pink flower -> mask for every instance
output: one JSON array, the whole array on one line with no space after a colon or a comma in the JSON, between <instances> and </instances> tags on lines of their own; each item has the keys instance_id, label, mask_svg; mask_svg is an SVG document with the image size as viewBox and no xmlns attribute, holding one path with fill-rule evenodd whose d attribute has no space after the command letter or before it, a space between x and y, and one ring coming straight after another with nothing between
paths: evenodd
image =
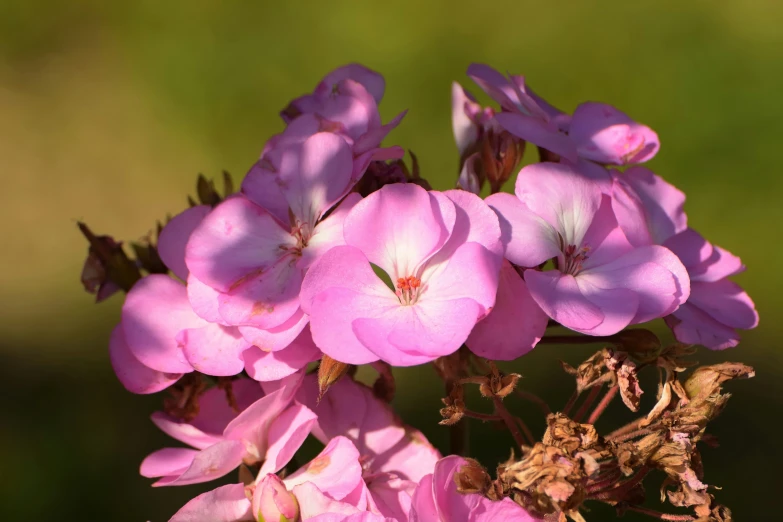
<instances>
[{"instance_id":1,"label":"pink flower","mask_svg":"<svg viewBox=\"0 0 783 522\"><path fill-rule=\"evenodd\" d=\"M351 64L333 71L322 80L312 94L303 96L292 101L280 114L289 125L300 115L312 115L331 124L330 130L344 135L351 145L356 156L378 148L384 137L397 126L405 115L405 111L396 116L391 122L382 126L378 105L384 93L385 83L381 75L358 64Z\"/></svg>"},{"instance_id":2,"label":"pink flower","mask_svg":"<svg viewBox=\"0 0 783 522\"><path fill-rule=\"evenodd\" d=\"M603 164L625 165L646 162L653 158L659 150L660 144L657 134L650 128L632 120L629 116L608 104L593 102L587 102L579 105L572 116L569 129L569 136L576 146L578 155L582 158Z\"/></svg>"},{"instance_id":3,"label":"pink flower","mask_svg":"<svg viewBox=\"0 0 783 522\"><path fill-rule=\"evenodd\" d=\"M410 522L450 522L454 521L475 522L489 522L503 520L523 522L541 522L541 519L532 516L523 508L508 498L498 501L492 501L479 494L462 494L458 492L454 476L467 461L460 456L448 456L438 462L433 473L424 477L419 484L413 496L413 502L409 518Z\"/></svg>"},{"instance_id":4,"label":"pink flower","mask_svg":"<svg viewBox=\"0 0 783 522\"><path fill-rule=\"evenodd\" d=\"M465 191L429 192L414 184L386 185L358 203L345 219L344 232L346 246L333 248L316 262L305 277L300 298L303 308L311 317L311 328L316 345L325 353L339 361L355 364L383 360L393 365L405 366L423 363L456 351L467 338L475 323L486 315L494 304L501 258L500 231L495 217L478 197ZM371 263L379 268L391 279L392 289L374 272Z\"/></svg>"},{"instance_id":5,"label":"pink flower","mask_svg":"<svg viewBox=\"0 0 783 522\"><path fill-rule=\"evenodd\" d=\"M739 258L719 247L710 244L691 228L668 239L664 244L680 257L688 270L691 281L691 294L687 302L665 319L678 341L688 344L700 344L711 349L718 350L736 346L740 338L737 329L752 329L758 325L758 314L751 298L741 287L727 278L746 270Z\"/></svg>"},{"instance_id":6,"label":"pink flower","mask_svg":"<svg viewBox=\"0 0 783 522\"><path fill-rule=\"evenodd\" d=\"M621 174L614 174L613 207L621 226L632 245L660 244L668 248L678 256L687 270L691 283L691 292L687 302L665 319L679 341L688 344L700 344L708 348L717 350L736 346L740 339L737 329L752 329L758 325L758 316L753 302L745 291L727 278L745 270L739 258L729 252L706 241L699 233L687 227L687 218L683 209L685 198L683 193L644 167L634 167Z\"/></svg>"},{"instance_id":7,"label":"pink flower","mask_svg":"<svg viewBox=\"0 0 783 522\"><path fill-rule=\"evenodd\" d=\"M461 157L477 144L482 131L485 127L492 126L495 112L491 107L482 108L476 99L457 82L452 82L452 129L459 153Z\"/></svg>"},{"instance_id":8,"label":"pink flower","mask_svg":"<svg viewBox=\"0 0 783 522\"><path fill-rule=\"evenodd\" d=\"M140 471L144 477L161 477L154 486L181 485L205 482L225 475L244 462L248 464L262 463L259 473L263 475L276 472L283 468L306 438L316 419L315 414L305 406L291 401L302 378L296 375L291 377L277 389L257 400L227 424L220 435L202 432L198 427L188 424L177 425L169 420L158 417L155 422L172 436L198 449L164 448L149 455L142 463Z\"/></svg>"},{"instance_id":9,"label":"pink flower","mask_svg":"<svg viewBox=\"0 0 783 522\"><path fill-rule=\"evenodd\" d=\"M524 77L512 75L507 78L491 67L481 64L471 64L466 73L491 97L500 104L503 111L495 115L495 121L509 132L522 139L550 151L575 163L578 158L575 143L561 130L562 120L554 117L554 109L547 105L542 107L536 99L527 92Z\"/></svg>"},{"instance_id":10,"label":"pink flower","mask_svg":"<svg viewBox=\"0 0 783 522\"><path fill-rule=\"evenodd\" d=\"M477 323L466 342L469 349L477 355L494 360L514 360L532 350L545 333L549 318L532 297L523 278L508 261L504 260L501 270L495 305L487 317Z\"/></svg>"},{"instance_id":11,"label":"pink flower","mask_svg":"<svg viewBox=\"0 0 783 522\"><path fill-rule=\"evenodd\" d=\"M541 163L525 167L520 171L516 184L516 197L506 194L495 194L486 200L499 214L506 244L506 256L513 264L530 268L536 267L554 258L556 270L542 271L531 269L525 271L524 278L531 295L547 315L568 328L591 335L611 335L629 325L644 322L667 315L677 309L689 296L689 281L686 270L678 258L667 249L656 245L634 248L622 232L612 211L610 198L602 194L600 186L563 164Z\"/></svg>"},{"instance_id":12,"label":"pink flower","mask_svg":"<svg viewBox=\"0 0 783 522\"><path fill-rule=\"evenodd\" d=\"M622 165L645 162L653 158L660 146L657 134L648 127L634 121L624 113L607 104L592 102L580 104L570 118L536 95L526 87L524 77L511 75L507 78L495 70L483 64L472 64L468 69L468 75L501 106L503 111L494 118L501 126L518 137L563 157L573 164L580 158L603 164Z\"/></svg>"},{"instance_id":13,"label":"pink flower","mask_svg":"<svg viewBox=\"0 0 783 522\"><path fill-rule=\"evenodd\" d=\"M391 473L398 477L417 482L425 475L432 472L435 464L441 457L439 453L420 432L402 424L389 405L378 399L370 388L348 377L344 377L331 386L320 402L316 375L307 375L297 395L297 400L317 413L318 419L312 431L313 435L324 443L336 436L345 436L355 444L364 463L365 474Z\"/></svg>"}]
</instances>

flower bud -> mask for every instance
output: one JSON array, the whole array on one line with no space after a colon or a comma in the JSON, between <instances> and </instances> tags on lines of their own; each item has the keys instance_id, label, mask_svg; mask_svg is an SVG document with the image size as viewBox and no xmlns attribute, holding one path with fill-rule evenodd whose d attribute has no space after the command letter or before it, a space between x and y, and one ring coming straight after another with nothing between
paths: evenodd
<instances>
[{"instance_id":1,"label":"flower bud","mask_svg":"<svg viewBox=\"0 0 783 522\"><path fill-rule=\"evenodd\" d=\"M296 522L299 518L299 508L298 503L294 495L288 491L283 483L277 475L273 474L268 474L257 485L253 494L252 503L252 510L259 522Z\"/></svg>"},{"instance_id":2,"label":"flower bud","mask_svg":"<svg viewBox=\"0 0 783 522\"><path fill-rule=\"evenodd\" d=\"M349 370L351 365L338 361L326 355L323 355L318 368L319 401L321 400L330 387L346 374Z\"/></svg>"}]
</instances>

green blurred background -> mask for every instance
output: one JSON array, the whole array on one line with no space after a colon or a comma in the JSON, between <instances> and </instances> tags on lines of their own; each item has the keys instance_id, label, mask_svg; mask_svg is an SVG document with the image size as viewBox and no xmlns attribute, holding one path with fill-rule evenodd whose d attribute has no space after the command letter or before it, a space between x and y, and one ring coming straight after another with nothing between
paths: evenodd
<instances>
[{"instance_id":1,"label":"green blurred background","mask_svg":"<svg viewBox=\"0 0 783 522\"><path fill-rule=\"evenodd\" d=\"M423 173L439 189L452 187L458 160L451 137L449 89L452 79L469 84L463 73L472 60L524 75L535 90L566 111L586 99L610 102L657 130L664 145L651 167L687 192L690 223L714 242L742 256L749 270L738 278L757 302L762 327L745 335L741 346L726 353L700 354L702 361L739 360L757 366L758 378L729 385L735 396L713 429L723 447L706 451L707 482L725 488L716 493L740 521L781 520L771 504L781 487L777 429L783 390L783 365L777 339L783 331L779 269L783 246L775 230L781 219L780 139L783 113L783 4L770 0L629 2L503 1L316 2L3 0L0 4L0 212L3 250L0 259L0 375L5 390L0 394L1 520L164 521L203 487L152 489L136 470L144 455L168 442L146 418L160 404L160 397L134 397L119 386L107 361L107 340L122 301L118 296L97 307L81 289L79 274L87 247L74 225L83 218L98 232L133 241L151 230L155 220L183 209L198 171L214 177L224 168L241 176L257 157L266 139L283 128L277 112L293 97L310 91L325 73L344 62L359 61L385 74L388 89L381 108L386 120L406 107L411 112L386 143L402 145L418 153ZM446 429L437 425L440 388L430 367L399 371L398 409L444 449ZM525 375L524 386L561 405L571 390L557 363L561 357L575 364L589 355L590 348L540 348L511 367ZM472 449L489 463L507 456L508 435L480 425L472 434ZM531 405L513 404L541 434L542 422ZM618 403L598 426L607 430L627 414ZM585 513L590 522L609 519L606 509ZM645 407L653 400L654 383L646 381Z\"/></svg>"}]
</instances>

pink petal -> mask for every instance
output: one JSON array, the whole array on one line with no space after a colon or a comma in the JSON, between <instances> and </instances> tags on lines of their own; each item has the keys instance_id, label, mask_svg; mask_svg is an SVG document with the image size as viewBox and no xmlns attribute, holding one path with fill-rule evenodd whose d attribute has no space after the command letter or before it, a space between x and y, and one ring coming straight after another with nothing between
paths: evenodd
<instances>
[{"instance_id":1,"label":"pink petal","mask_svg":"<svg viewBox=\"0 0 783 522\"><path fill-rule=\"evenodd\" d=\"M504 261L501 268L496 301L491 313L475 325L466 343L474 354L494 360L513 360L532 350L545 332L548 321L548 317L531 296L524 281L508 261Z\"/></svg>"},{"instance_id":2,"label":"pink petal","mask_svg":"<svg viewBox=\"0 0 783 522\"><path fill-rule=\"evenodd\" d=\"M251 510L251 504L245 493L245 488L243 484L228 484L202 494L196 497L183 506L168 522L231 522L250 521L254 520Z\"/></svg>"},{"instance_id":3,"label":"pink petal","mask_svg":"<svg viewBox=\"0 0 783 522\"><path fill-rule=\"evenodd\" d=\"M186 264L197 279L222 292L227 292L249 279L255 277L277 263L282 255L282 249L295 247L297 241L280 223L261 207L243 197L233 197L218 205L193 233L186 249Z\"/></svg>"},{"instance_id":4,"label":"pink petal","mask_svg":"<svg viewBox=\"0 0 783 522\"><path fill-rule=\"evenodd\" d=\"M327 87L331 91L332 87L342 80L347 79L353 80L361 84L373 97L378 104L383 97L385 88L385 81L382 75L358 63L351 63L336 69L323 78L321 83Z\"/></svg>"},{"instance_id":5,"label":"pink petal","mask_svg":"<svg viewBox=\"0 0 783 522\"><path fill-rule=\"evenodd\" d=\"M387 473L383 473L378 475L374 475L366 479L369 483L368 487L371 495L371 500L375 505L376 510L382 515L397 520L407 520L411 505L411 497L415 489L417 484L411 481L401 479Z\"/></svg>"},{"instance_id":6,"label":"pink petal","mask_svg":"<svg viewBox=\"0 0 783 522\"><path fill-rule=\"evenodd\" d=\"M654 157L660 146L657 134L648 127L635 122L624 113L607 104L588 102L578 106L573 115L570 126L569 135L577 145L580 156L601 163L611 163L620 165L645 162Z\"/></svg>"},{"instance_id":7,"label":"pink petal","mask_svg":"<svg viewBox=\"0 0 783 522\"><path fill-rule=\"evenodd\" d=\"M366 152L373 150L377 151L373 159L379 160L392 159L398 159L396 150L390 157L390 152L379 152L386 149L378 149L381 143L390 132L397 127L407 113L407 110L400 113L387 123L378 127L370 128L367 132L357 139L353 147L353 155L357 156ZM354 172L354 180L358 180L355 170Z\"/></svg>"},{"instance_id":8,"label":"pink petal","mask_svg":"<svg viewBox=\"0 0 783 522\"><path fill-rule=\"evenodd\" d=\"M268 444L268 433L270 424L288 405L290 401L285 398L285 390L282 388L264 396L248 407L226 426L223 434L224 438L237 441L244 441L247 449L252 451L254 457L260 460L264 457Z\"/></svg>"},{"instance_id":9,"label":"pink petal","mask_svg":"<svg viewBox=\"0 0 783 522\"><path fill-rule=\"evenodd\" d=\"M339 436L332 439L318 456L306 465L284 479L285 486L290 490L297 486L306 482L310 482L323 492L336 500L341 500L354 490L362 480L362 469L359 463L359 454L352 442L345 437Z\"/></svg>"},{"instance_id":10,"label":"pink petal","mask_svg":"<svg viewBox=\"0 0 783 522\"><path fill-rule=\"evenodd\" d=\"M687 226L687 218L683 210L685 195L678 189L661 178L645 167L636 166L614 176L614 197L619 201L614 205L618 220L631 241L636 246L649 243L634 240L640 233L630 233L640 226L646 226L652 243L661 244L670 237L685 230Z\"/></svg>"},{"instance_id":11,"label":"pink petal","mask_svg":"<svg viewBox=\"0 0 783 522\"><path fill-rule=\"evenodd\" d=\"M484 315L484 308L471 298L462 298L450 300L431 300L423 298L414 305L401 305L387 308L383 314L375 318L361 317L354 320L352 324L354 333L361 343L383 360L395 366L409 366L423 363L454 352L464 343L477 319Z\"/></svg>"},{"instance_id":12,"label":"pink petal","mask_svg":"<svg viewBox=\"0 0 783 522\"><path fill-rule=\"evenodd\" d=\"M320 97L316 112L327 121L339 123L343 130L352 140L357 140L370 129L380 126L380 116L378 112L377 103L361 84L350 79L345 79L338 82L333 89L333 94L326 94Z\"/></svg>"},{"instance_id":13,"label":"pink petal","mask_svg":"<svg viewBox=\"0 0 783 522\"><path fill-rule=\"evenodd\" d=\"M183 374L179 373L166 373L151 369L140 362L130 350L125 340L122 324L118 324L112 331L109 346L109 355L111 364L119 380L128 391L139 394L148 394L157 392L166 388L178 380Z\"/></svg>"},{"instance_id":14,"label":"pink petal","mask_svg":"<svg viewBox=\"0 0 783 522\"><path fill-rule=\"evenodd\" d=\"M684 266L672 252L661 246L653 245L635 249L611 262L585 270L577 277L581 288L588 284L597 289L624 288L632 291L638 296L638 308L632 323L646 322L669 314L687 299L690 293L690 282Z\"/></svg>"},{"instance_id":15,"label":"pink petal","mask_svg":"<svg viewBox=\"0 0 783 522\"><path fill-rule=\"evenodd\" d=\"M345 220L344 233L347 244L360 249L372 263L379 266L395 281L399 278L414 275L421 264L446 242L454 224L453 204L442 209L442 203L430 195L426 190L414 184L394 184L384 186L357 204Z\"/></svg>"},{"instance_id":16,"label":"pink petal","mask_svg":"<svg viewBox=\"0 0 783 522\"><path fill-rule=\"evenodd\" d=\"M242 182L241 191L248 199L265 210L285 228L289 224L289 207L281 188L276 169L270 161L262 158L251 167Z\"/></svg>"},{"instance_id":17,"label":"pink petal","mask_svg":"<svg viewBox=\"0 0 783 522\"><path fill-rule=\"evenodd\" d=\"M437 508L442 521L459 520L469 520L469 514L478 504L480 495L464 495L458 492L454 476L466 462L462 457L452 455L441 459L436 466L433 476L433 490Z\"/></svg>"},{"instance_id":18,"label":"pink petal","mask_svg":"<svg viewBox=\"0 0 783 522\"><path fill-rule=\"evenodd\" d=\"M668 239L664 244L676 254L687 268L692 281L709 282L715 282L744 271L745 267L738 257L719 247L711 245L702 236L692 229L688 229Z\"/></svg>"},{"instance_id":19,"label":"pink petal","mask_svg":"<svg viewBox=\"0 0 783 522\"><path fill-rule=\"evenodd\" d=\"M585 234L582 243L582 248L590 248L587 252L587 258L582 264L583 269L608 263L629 252L633 249L626 236L618 225L612 206L612 201L610 196L603 194L601 205L596 213L590 226Z\"/></svg>"},{"instance_id":20,"label":"pink petal","mask_svg":"<svg viewBox=\"0 0 783 522\"><path fill-rule=\"evenodd\" d=\"M146 457L143 461L140 467L140 474L145 477L150 478L160 477L180 474L192 464L194 458L199 452L189 448L164 448L154 452Z\"/></svg>"},{"instance_id":21,"label":"pink petal","mask_svg":"<svg viewBox=\"0 0 783 522\"><path fill-rule=\"evenodd\" d=\"M481 193L481 184L477 173L481 160L479 153L474 153L467 157L464 161L457 183L457 188L478 195Z\"/></svg>"},{"instance_id":22,"label":"pink petal","mask_svg":"<svg viewBox=\"0 0 783 522\"><path fill-rule=\"evenodd\" d=\"M528 209L545 220L561 235L566 246L570 245L581 246L584 236L600 206L602 199L601 189L596 183L584 177L567 165L547 162L529 165L523 168L518 175L515 188L516 195Z\"/></svg>"},{"instance_id":23,"label":"pink petal","mask_svg":"<svg viewBox=\"0 0 783 522\"><path fill-rule=\"evenodd\" d=\"M353 160L350 146L337 134L326 132L319 132L309 137L300 145L290 147L285 150L278 174L279 182L291 210L300 223L307 223L312 228L325 212L341 199L350 188Z\"/></svg>"},{"instance_id":24,"label":"pink petal","mask_svg":"<svg viewBox=\"0 0 783 522\"><path fill-rule=\"evenodd\" d=\"M322 514L309 519L307 519L313 522L398 522L391 518L369 512L362 512L349 515L335 514L330 513Z\"/></svg>"},{"instance_id":25,"label":"pink petal","mask_svg":"<svg viewBox=\"0 0 783 522\"><path fill-rule=\"evenodd\" d=\"M315 261L330 249L336 246L344 245L345 241L343 231L345 219L354 206L363 198L357 193L351 193L343 199L343 200L326 219L322 220L315 228L308 242L307 247L302 250L302 258L297 265L303 269L309 268Z\"/></svg>"},{"instance_id":26,"label":"pink petal","mask_svg":"<svg viewBox=\"0 0 783 522\"><path fill-rule=\"evenodd\" d=\"M503 193L498 193L488 197L485 202L498 214L501 233L501 239L506 248L505 256L512 262L522 267L534 267L560 254L559 239L557 231L542 218L532 212L515 196Z\"/></svg>"},{"instance_id":27,"label":"pink petal","mask_svg":"<svg viewBox=\"0 0 783 522\"><path fill-rule=\"evenodd\" d=\"M743 272L746 268L742 263L739 257L718 246L714 246L714 251L709 261L703 266L689 268L689 274L692 280L704 282L713 282Z\"/></svg>"},{"instance_id":28,"label":"pink petal","mask_svg":"<svg viewBox=\"0 0 783 522\"><path fill-rule=\"evenodd\" d=\"M372 441L366 442L375 448L377 456L373 458L371 466L373 470L379 473L389 473L399 478L417 482L425 475L433 472L435 465L442 457L439 451L432 446L422 433L412 428L386 425L386 428L375 434ZM371 418L364 421L363 428L365 433L369 431L376 425ZM401 430L403 437L398 439L397 435ZM393 439L397 439L396 443L390 444ZM366 434L365 439L370 438Z\"/></svg>"},{"instance_id":29,"label":"pink petal","mask_svg":"<svg viewBox=\"0 0 783 522\"><path fill-rule=\"evenodd\" d=\"M433 485L433 475L430 474L423 477L413 494L410 515L410 522L441 522L442 520L439 515L435 500Z\"/></svg>"},{"instance_id":30,"label":"pink petal","mask_svg":"<svg viewBox=\"0 0 783 522\"><path fill-rule=\"evenodd\" d=\"M518 100L517 95L515 90L507 78L496 70L484 64L472 63L467 70L467 75L478 85L495 101L508 111L515 111L519 110Z\"/></svg>"},{"instance_id":31,"label":"pink petal","mask_svg":"<svg viewBox=\"0 0 783 522\"><path fill-rule=\"evenodd\" d=\"M222 436L219 434L207 433L189 423L178 421L174 419L162 412L156 412L152 414L151 419L156 426L169 436L198 449L204 449L222 440Z\"/></svg>"},{"instance_id":32,"label":"pink petal","mask_svg":"<svg viewBox=\"0 0 783 522\"><path fill-rule=\"evenodd\" d=\"M725 279L713 282L692 282L691 293L688 303L700 309L721 323L733 328L746 329L751 329L756 327L758 323L758 315L755 309L755 305L746 292L734 282Z\"/></svg>"},{"instance_id":33,"label":"pink petal","mask_svg":"<svg viewBox=\"0 0 783 522\"><path fill-rule=\"evenodd\" d=\"M185 252L186 246L192 232L210 212L212 208L207 205L199 205L188 209L175 216L165 226L159 236L157 248L159 256L166 266L178 277L184 281L188 279L188 270L185 264Z\"/></svg>"},{"instance_id":34,"label":"pink petal","mask_svg":"<svg viewBox=\"0 0 783 522\"><path fill-rule=\"evenodd\" d=\"M713 350L721 350L739 345L740 337L736 330L720 322L707 313L687 301L671 315L665 318L666 323L672 330L677 341L687 344L698 344Z\"/></svg>"},{"instance_id":35,"label":"pink petal","mask_svg":"<svg viewBox=\"0 0 783 522\"><path fill-rule=\"evenodd\" d=\"M360 365L378 358L356 339L351 326L355 314L362 316L376 313L372 306L392 307L398 305L399 301L392 291L373 272L367 259L361 251L353 247L339 246L330 250L311 267L305 277L300 294L300 302L303 310L310 314L311 329L315 343L323 352L339 360ZM344 274L351 274L351 278L346 278Z\"/></svg>"},{"instance_id":36,"label":"pink petal","mask_svg":"<svg viewBox=\"0 0 783 522\"><path fill-rule=\"evenodd\" d=\"M460 245L449 258L441 262L441 266L431 269L429 263L422 276L423 287L419 295L419 303L436 301L440 302L466 298L471 299L483 307L481 316L485 315L494 306L498 285L498 280L502 257L490 251L481 244L474 242L468 242ZM432 262L436 261L439 257L440 252L433 257ZM468 321L469 317L465 317L461 320Z\"/></svg>"},{"instance_id":37,"label":"pink petal","mask_svg":"<svg viewBox=\"0 0 783 522\"><path fill-rule=\"evenodd\" d=\"M639 295L628 289L614 287L604 281L596 281L592 278L577 276L576 281L580 291L586 300L597 307L603 316L603 320L600 325L590 329L571 328L589 335L602 336L613 335L632 323L639 306Z\"/></svg>"},{"instance_id":38,"label":"pink petal","mask_svg":"<svg viewBox=\"0 0 783 522\"><path fill-rule=\"evenodd\" d=\"M280 325L267 329L245 326L238 327L241 334L247 341L259 350L263 352L274 352L282 350L286 348L298 337L309 322L309 318L300 308L290 318ZM245 357L247 361L247 353Z\"/></svg>"},{"instance_id":39,"label":"pink petal","mask_svg":"<svg viewBox=\"0 0 783 522\"><path fill-rule=\"evenodd\" d=\"M484 200L474 194L461 190L449 190L441 193L453 202L456 212L456 219L450 238L442 250L446 250L448 246L452 244L459 245L466 242L473 242L483 245L491 252L499 256L503 256L504 252L499 221L497 216Z\"/></svg>"},{"instance_id":40,"label":"pink petal","mask_svg":"<svg viewBox=\"0 0 783 522\"><path fill-rule=\"evenodd\" d=\"M259 276L249 278L228 292L220 295L218 301L220 315L229 324L240 326L251 326L259 328L270 329L280 326L293 317L299 309L299 301L298 296L304 271L296 265L296 258L287 257L281 259Z\"/></svg>"},{"instance_id":41,"label":"pink petal","mask_svg":"<svg viewBox=\"0 0 783 522\"><path fill-rule=\"evenodd\" d=\"M599 326L605 319L601 309L583 296L575 278L557 271L551 271L541 272L528 269L525 273L525 282L532 297L547 315L564 326L577 331L587 332ZM630 316L632 317L635 311L635 306Z\"/></svg>"},{"instance_id":42,"label":"pink petal","mask_svg":"<svg viewBox=\"0 0 783 522\"><path fill-rule=\"evenodd\" d=\"M166 476L152 486L165 486L193 484L210 481L223 476L229 473L241 464L246 454L246 450L243 442L232 440L224 440L196 453L189 467L178 476L172 475Z\"/></svg>"},{"instance_id":43,"label":"pink petal","mask_svg":"<svg viewBox=\"0 0 783 522\"><path fill-rule=\"evenodd\" d=\"M478 138L479 132L479 128L468 115L466 108L468 104L477 105L467 92L457 82L453 82L451 93L452 127L453 132L458 151L461 156L465 154L466 150L475 144Z\"/></svg>"},{"instance_id":44,"label":"pink petal","mask_svg":"<svg viewBox=\"0 0 783 522\"><path fill-rule=\"evenodd\" d=\"M603 166L581 158L580 157L576 163L572 163L562 157L559 162L569 166L581 175L595 182L599 187L603 194L612 196L613 177L609 170Z\"/></svg>"},{"instance_id":45,"label":"pink petal","mask_svg":"<svg viewBox=\"0 0 783 522\"><path fill-rule=\"evenodd\" d=\"M144 365L155 370L170 373L186 373L193 370L177 342L177 336L181 330L205 325L206 323L194 313L188 301L185 286L165 275L153 274L139 280L128 294L122 309L122 323L128 348L135 357Z\"/></svg>"},{"instance_id":46,"label":"pink petal","mask_svg":"<svg viewBox=\"0 0 783 522\"><path fill-rule=\"evenodd\" d=\"M309 330L305 329L301 332L300 336L284 349L271 352L265 352L256 347L252 347L243 354L246 370L249 376L258 381L275 381L291 375L311 362L318 360L323 355L313 342Z\"/></svg>"},{"instance_id":47,"label":"pink petal","mask_svg":"<svg viewBox=\"0 0 783 522\"><path fill-rule=\"evenodd\" d=\"M332 516L345 516L360 513L358 508L348 503L335 500L324 494L316 485L311 482L304 482L292 488L293 493L297 499L300 509L300 513L302 520L311 520L321 514L328 513ZM343 520L341 517L335 520Z\"/></svg>"},{"instance_id":48,"label":"pink petal","mask_svg":"<svg viewBox=\"0 0 783 522\"><path fill-rule=\"evenodd\" d=\"M495 121L506 130L519 138L556 154L575 164L578 158L576 149L573 143L567 135L559 131L558 127L552 122L547 122L535 117L513 112L501 112L495 116Z\"/></svg>"},{"instance_id":49,"label":"pink petal","mask_svg":"<svg viewBox=\"0 0 783 522\"><path fill-rule=\"evenodd\" d=\"M295 403L282 413L271 423L268 434L269 444L265 455L265 459L259 471L260 476L277 472L289 462L309 434L317 419L316 413L299 403Z\"/></svg>"},{"instance_id":50,"label":"pink petal","mask_svg":"<svg viewBox=\"0 0 783 522\"><path fill-rule=\"evenodd\" d=\"M187 293L188 299L193 310L199 317L211 323L224 324L225 322L219 313L219 304L220 292L200 281L191 274L187 280Z\"/></svg>"},{"instance_id":51,"label":"pink petal","mask_svg":"<svg viewBox=\"0 0 783 522\"><path fill-rule=\"evenodd\" d=\"M272 474L268 474L257 484L254 491L251 505L253 513L257 514L259 520L267 521L293 521L298 519L299 515L299 508L295 496L290 492L286 488L277 475Z\"/></svg>"},{"instance_id":52,"label":"pink petal","mask_svg":"<svg viewBox=\"0 0 783 522\"><path fill-rule=\"evenodd\" d=\"M187 359L194 369L207 375L218 376L230 376L238 374L244 369L243 352L251 346L240 334L236 327L226 327L215 324L208 324L199 328L183 329L178 338Z\"/></svg>"}]
</instances>

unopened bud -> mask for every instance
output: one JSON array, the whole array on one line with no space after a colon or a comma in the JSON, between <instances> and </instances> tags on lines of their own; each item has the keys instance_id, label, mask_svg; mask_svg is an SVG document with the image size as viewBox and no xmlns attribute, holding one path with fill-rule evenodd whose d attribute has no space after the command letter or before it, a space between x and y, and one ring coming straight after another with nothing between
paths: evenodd
<instances>
[{"instance_id":1,"label":"unopened bud","mask_svg":"<svg viewBox=\"0 0 783 522\"><path fill-rule=\"evenodd\" d=\"M256 486L252 500L252 510L256 515L256 519L262 522L296 522L299 518L299 506L295 496L287 490L286 486L276 474L267 474Z\"/></svg>"},{"instance_id":2,"label":"unopened bud","mask_svg":"<svg viewBox=\"0 0 783 522\"><path fill-rule=\"evenodd\" d=\"M346 374L350 370L350 365L336 360L324 354L318 367L318 379L319 395L318 400L320 401L331 386Z\"/></svg>"},{"instance_id":3,"label":"unopened bud","mask_svg":"<svg viewBox=\"0 0 783 522\"><path fill-rule=\"evenodd\" d=\"M108 236L96 236L85 223L79 222L78 227L89 243L88 256L82 271L82 283L88 292L97 294L98 301L105 299L119 288L127 293L141 277L138 266L125 254L121 243Z\"/></svg>"}]
</instances>

